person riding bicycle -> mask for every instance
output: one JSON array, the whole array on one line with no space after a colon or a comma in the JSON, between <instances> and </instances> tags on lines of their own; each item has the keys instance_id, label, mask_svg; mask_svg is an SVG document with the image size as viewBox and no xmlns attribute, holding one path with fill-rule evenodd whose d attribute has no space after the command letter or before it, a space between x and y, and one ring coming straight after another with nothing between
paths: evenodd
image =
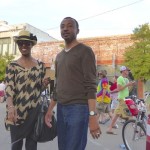
<instances>
[{"instance_id":1,"label":"person riding bicycle","mask_svg":"<svg viewBox=\"0 0 150 150\"><path fill-rule=\"evenodd\" d=\"M108 128L106 133L109 134L115 134L112 130L112 129L116 122L118 118L118 117L122 117L124 119L128 119L129 117L125 110L127 107L127 106L124 101L125 97L129 96L129 87L134 85L134 82L133 81L129 82L128 77L127 79L129 72L129 71L127 67L126 66L122 66L121 65L120 70L121 75L118 77L117 82L118 95L118 99L119 103L116 109L115 108L114 116L111 122L111 123Z\"/></svg>"}]
</instances>

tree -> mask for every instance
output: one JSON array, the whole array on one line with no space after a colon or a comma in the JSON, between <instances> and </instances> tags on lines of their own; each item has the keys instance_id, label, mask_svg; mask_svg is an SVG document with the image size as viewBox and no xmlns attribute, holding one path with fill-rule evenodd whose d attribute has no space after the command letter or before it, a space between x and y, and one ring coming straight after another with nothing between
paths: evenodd
<instances>
[{"instance_id":1,"label":"tree","mask_svg":"<svg viewBox=\"0 0 150 150\"><path fill-rule=\"evenodd\" d=\"M7 52L4 56L1 54L0 55L0 81L4 80L5 76L6 67L14 58L14 56L13 55L9 55Z\"/></svg>"},{"instance_id":2,"label":"tree","mask_svg":"<svg viewBox=\"0 0 150 150\"><path fill-rule=\"evenodd\" d=\"M130 68L135 79L141 79L145 81L148 81L146 80L150 79L150 27L148 23L141 25L133 30L133 34L132 34L131 38L133 41L134 42L133 45L127 48L125 54L124 53L125 61L125 65L129 67Z\"/></svg>"}]
</instances>

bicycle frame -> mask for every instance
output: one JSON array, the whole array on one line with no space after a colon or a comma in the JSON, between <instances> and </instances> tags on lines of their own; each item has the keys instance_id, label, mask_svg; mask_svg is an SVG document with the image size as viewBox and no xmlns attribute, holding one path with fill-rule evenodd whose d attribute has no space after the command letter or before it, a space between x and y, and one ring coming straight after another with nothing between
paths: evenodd
<instances>
[{"instance_id":1,"label":"bicycle frame","mask_svg":"<svg viewBox=\"0 0 150 150\"><path fill-rule=\"evenodd\" d=\"M124 143L127 149L128 150L134 150L136 146L137 150L140 146L139 145L142 141L143 143L143 139L146 139L146 126L147 118L146 114L147 112L145 103L147 99L150 95L150 93L148 93L145 97L144 99L139 99L134 96L133 98L132 96L132 100L134 100L136 107L137 105L138 110L138 114L135 116L134 117L136 118L125 122L125 123L122 130L122 135ZM128 133L129 129L130 131L130 136ZM131 134L132 132L133 130L133 134Z\"/></svg>"}]
</instances>

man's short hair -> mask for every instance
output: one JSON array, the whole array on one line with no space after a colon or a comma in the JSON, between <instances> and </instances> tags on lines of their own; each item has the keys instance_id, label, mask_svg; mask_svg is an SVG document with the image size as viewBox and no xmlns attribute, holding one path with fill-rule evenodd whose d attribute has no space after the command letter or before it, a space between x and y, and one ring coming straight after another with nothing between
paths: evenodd
<instances>
[{"instance_id":1,"label":"man's short hair","mask_svg":"<svg viewBox=\"0 0 150 150\"><path fill-rule=\"evenodd\" d=\"M66 17L63 19L71 19L75 21L77 28L78 29L79 29L79 25L77 21L77 20L71 17Z\"/></svg>"}]
</instances>

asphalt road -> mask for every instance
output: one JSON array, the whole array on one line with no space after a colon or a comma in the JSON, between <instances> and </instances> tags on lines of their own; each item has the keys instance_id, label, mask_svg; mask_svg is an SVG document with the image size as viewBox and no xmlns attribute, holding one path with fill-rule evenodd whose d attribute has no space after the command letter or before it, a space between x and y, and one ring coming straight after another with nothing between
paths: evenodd
<instances>
[{"instance_id":1,"label":"asphalt road","mask_svg":"<svg viewBox=\"0 0 150 150\"><path fill-rule=\"evenodd\" d=\"M86 150L121 150L120 145L121 144L123 143L121 134L122 124L118 122L119 128L120 129L115 129L115 132L119 133L116 135L110 135L106 134L106 130L109 123L109 121L107 124L103 125L101 125L102 133L101 137L99 138L100 139L94 140L89 133L88 138L88 140ZM10 150L10 140L9 131L6 131L4 126L5 108L5 101L4 103L0 103L0 150ZM43 143L38 143L38 150L58 150L57 145L57 138L53 139L55 140L49 142ZM24 147L23 150L25 150Z\"/></svg>"}]
</instances>

